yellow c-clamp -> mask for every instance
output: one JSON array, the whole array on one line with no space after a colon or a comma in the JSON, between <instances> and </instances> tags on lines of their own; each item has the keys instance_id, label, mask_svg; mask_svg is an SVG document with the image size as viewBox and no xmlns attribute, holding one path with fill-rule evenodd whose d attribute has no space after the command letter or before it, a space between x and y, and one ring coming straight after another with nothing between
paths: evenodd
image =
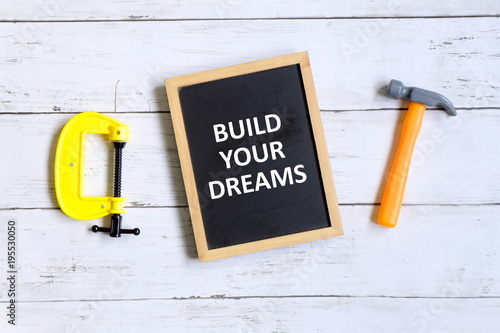
<instances>
[{"instance_id":1,"label":"yellow c-clamp","mask_svg":"<svg viewBox=\"0 0 500 333\"><path fill-rule=\"evenodd\" d=\"M128 126L110 117L94 112L85 112L75 116L65 125L58 140L55 158L55 189L58 202L64 213L73 218L80 220L87 220L99 218L111 214L111 228L103 228L96 225L92 227L92 232L109 232L111 237L119 237L123 234L130 234L139 235L140 231L138 228L130 229L121 229L122 216L125 212L124 205L126 198L121 197L121 185L122 151L129 138L130 130ZM114 189L113 197L85 197L84 192L84 165L85 141L87 133L95 133L109 136L109 140L113 142L115 150L114 179Z\"/></svg>"}]
</instances>

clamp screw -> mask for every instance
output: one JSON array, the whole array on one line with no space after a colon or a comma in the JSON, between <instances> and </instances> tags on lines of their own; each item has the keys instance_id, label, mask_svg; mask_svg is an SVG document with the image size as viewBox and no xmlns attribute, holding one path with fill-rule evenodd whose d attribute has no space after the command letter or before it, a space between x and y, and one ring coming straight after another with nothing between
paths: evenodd
<instances>
[{"instance_id":1,"label":"clamp screw","mask_svg":"<svg viewBox=\"0 0 500 333\"><path fill-rule=\"evenodd\" d=\"M92 230L94 233L101 232L109 232L111 237L121 237L121 234L133 234L137 236L141 233L139 228L129 229L122 229L121 226L122 216L119 214L112 214L111 219L111 224L110 228L103 228L96 225L92 226ZM127 142L117 141L113 142L115 150L114 178L114 189L113 193L114 197L121 197L121 189L122 167L122 152ZM100 207L104 208L104 205Z\"/></svg>"}]
</instances>

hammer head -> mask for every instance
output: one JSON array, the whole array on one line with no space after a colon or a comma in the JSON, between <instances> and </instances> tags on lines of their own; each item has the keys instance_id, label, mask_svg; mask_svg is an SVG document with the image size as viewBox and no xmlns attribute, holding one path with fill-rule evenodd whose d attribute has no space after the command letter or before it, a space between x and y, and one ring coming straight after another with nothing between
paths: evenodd
<instances>
[{"instance_id":1,"label":"hammer head","mask_svg":"<svg viewBox=\"0 0 500 333\"><path fill-rule=\"evenodd\" d=\"M392 79L390 82L387 92L387 96L393 99L403 98L407 100L415 102L429 106L441 106L452 116L456 116L457 113L453 105L447 98L442 95L435 92L430 91L414 87L407 87L400 81Z\"/></svg>"}]
</instances>

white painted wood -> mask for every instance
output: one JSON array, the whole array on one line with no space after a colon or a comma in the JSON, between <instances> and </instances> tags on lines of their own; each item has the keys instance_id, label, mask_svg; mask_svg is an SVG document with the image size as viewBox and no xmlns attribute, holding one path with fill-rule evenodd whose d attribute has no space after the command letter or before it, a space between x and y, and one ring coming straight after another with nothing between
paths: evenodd
<instances>
[{"instance_id":1,"label":"white painted wood","mask_svg":"<svg viewBox=\"0 0 500 333\"><path fill-rule=\"evenodd\" d=\"M444 111L427 111L417 144L404 202L410 204L491 204L500 202L500 185L492 179L500 179L500 134L498 130L500 123L497 110L462 110L456 118L449 117ZM404 118L405 111L322 112L322 116L339 202L345 204L359 203L370 204L380 202L385 183L384 178L388 170ZM3 158L0 168L2 187L0 194L0 208L51 208L58 207L55 197L53 179L53 163L57 139L63 126L74 115L70 114L48 114L20 115L5 114L0 116L0 142L11 142L0 146L0 154ZM124 151L123 195L128 197L127 206L137 207L148 206L186 206L186 200L170 115L165 113L142 113L128 114L109 114L131 126L131 139ZM89 161L86 182L89 195L103 196L111 194L112 148L97 136L89 141L86 155Z\"/></svg>"},{"instance_id":2,"label":"white painted wood","mask_svg":"<svg viewBox=\"0 0 500 333\"><path fill-rule=\"evenodd\" d=\"M453 287L453 297L500 297L499 277L500 263L497 259L500 248L498 240L500 206L404 206L398 227L389 230L370 221L376 215L377 206L340 206L345 232L344 236L204 263L198 262L187 208L133 208L124 215L123 227L141 227L141 235L136 237L124 235L121 239L112 239L104 234L93 234L89 229L95 223L102 225L110 223L107 218L93 221L75 221L58 210L30 210L0 211L2 236L6 233L6 221L16 219L18 230L18 298L19 302L101 300L100 292L111 284L126 284L126 288L107 298L123 300L213 297L218 294L222 297L287 297L295 295L374 297L442 297L444 289ZM0 301L5 302L8 297L2 287Z\"/></svg>"},{"instance_id":3,"label":"white painted wood","mask_svg":"<svg viewBox=\"0 0 500 333\"><path fill-rule=\"evenodd\" d=\"M192 0L176 1L172 0L162 1L155 0L101 1L93 0L82 3L66 0L50 0L41 2L37 0L24 0L13 3L7 0L1 0L0 4L2 7L1 20L145 20L172 19L216 19L239 18L280 18L325 17L352 17L439 16L496 15L500 13L499 1L491 0L484 0L472 3L463 0L457 1L441 0L437 1L425 0L416 3L398 0L386 1L370 1L354 0L347 3L343 2L323 0L315 0L306 2L294 0L287 1L283 0L274 1L256 0L251 1L237 0Z\"/></svg>"},{"instance_id":4,"label":"white painted wood","mask_svg":"<svg viewBox=\"0 0 500 333\"><path fill-rule=\"evenodd\" d=\"M22 303L20 307L31 316L19 318L19 326L13 332L104 332L242 332L407 332L475 332L496 333L499 326L498 309L500 303L498 299L432 299L352 298L347 297L334 298L222 299L152 300L116 301L106 301L107 294L103 291L104 301ZM1 322L0 329L9 329Z\"/></svg>"},{"instance_id":5,"label":"white painted wood","mask_svg":"<svg viewBox=\"0 0 500 333\"><path fill-rule=\"evenodd\" d=\"M443 19L420 19L378 20L369 19L323 20L256 20L137 22L47 23L0 23L0 48L2 52L0 64L0 112L35 112L130 111L167 110L163 79L196 72L305 50L309 51L321 110L357 110L402 107L401 102L388 99L377 92L392 78L399 78L407 83L443 93L459 108L496 107L500 106L500 96L495 93L500 83L499 71L491 70L498 67L499 18L455 18Z\"/></svg>"},{"instance_id":6,"label":"white painted wood","mask_svg":"<svg viewBox=\"0 0 500 333\"><path fill-rule=\"evenodd\" d=\"M5 244L6 222L13 217L18 222L18 325L13 329L6 322L6 254L0 250L0 332L19 332L160 332L352 332L499 332L500 324L498 317L500 291L499 276L500 191L499 98L499 20L500 2L491 0L477 2L453 1L301 1L192 0L188 1L111 1L23 0L15 2L0 0L0 244ZM162 79L304 50L309 51L321 109L344 224L345 236L200 264L197 258L169 113L148 111L169 111ZM107 225L109 220L73 221L56 208L52 170L56 141L61 128L77 111L104 111L132 127L132 138L125 151L123 192L129 199L123 227L141 227L141 236L114 239L88 231L92 224ZM405 103L387 99L377 91L392 78L445 94L460 109L458 118L451 118L441 111L427 111L418 143L399 224L392 230L373 224L387 173L404 116ZM111 165L108 147L97 135L90 137L86 182L90 194L109 194Z\"/></svg>"}]
</instances>

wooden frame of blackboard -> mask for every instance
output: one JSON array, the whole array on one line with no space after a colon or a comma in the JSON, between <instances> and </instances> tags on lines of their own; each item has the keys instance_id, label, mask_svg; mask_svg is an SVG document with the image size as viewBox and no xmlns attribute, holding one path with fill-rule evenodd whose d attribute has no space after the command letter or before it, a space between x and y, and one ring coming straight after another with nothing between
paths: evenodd
<instances>
[{"instance_id":1,"label":"wooden frame of blackboard","mask_svg":"<svg viewBox=\"0 0 500 333\"><path fill-rule=\"evenodd\" d=\"M187 75L164 80L166 88L183 176L199 259L202 262L286 246L338 236L343 234L337 199L320 113L309 60L307 51L268 59ZM318 229L296 233L213 249L208 248L205 230L188 141L179 93L181 88L228 78L275 69L292 65L299 65L307 107L303 112L308 112L320 171L325 200L326 208L330 222L330 226Z\"/></svg>"}]
</instances>

